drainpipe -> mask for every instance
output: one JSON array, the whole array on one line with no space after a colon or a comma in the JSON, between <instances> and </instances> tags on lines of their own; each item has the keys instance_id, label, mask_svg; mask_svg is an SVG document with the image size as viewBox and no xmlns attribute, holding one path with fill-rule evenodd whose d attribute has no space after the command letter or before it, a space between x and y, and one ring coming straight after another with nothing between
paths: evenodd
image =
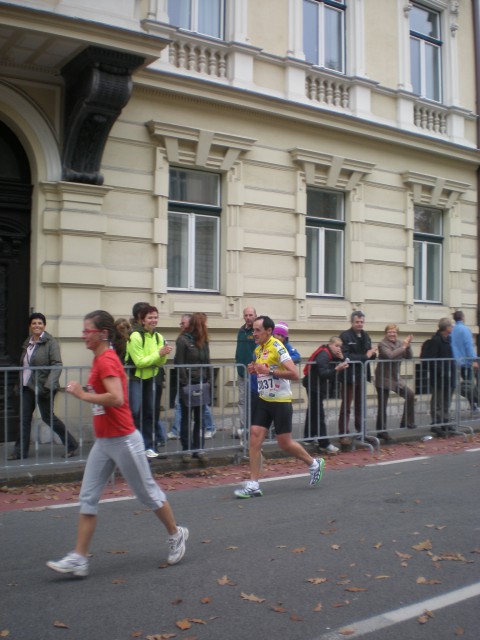
<instances>
[{"instance_id":1,"label":"drainpipe","mask_svg":"<svg viewBox=\"0 0 480 640\"><path fill-rule=\"evenodd\" d=\"M480 107L480 4L479 0L472 0L474 37L475 65L475 83L476 105L476 112L477 116L476 123L476 134L477 140L476 145L478 150L480 147L480 121L479 117ZM480 329L480 200L480 167L477 167L477 315L477 325ZM477 353L479 353L480 341L480 331L477 335Z\"/></svg>"}]
</instances>

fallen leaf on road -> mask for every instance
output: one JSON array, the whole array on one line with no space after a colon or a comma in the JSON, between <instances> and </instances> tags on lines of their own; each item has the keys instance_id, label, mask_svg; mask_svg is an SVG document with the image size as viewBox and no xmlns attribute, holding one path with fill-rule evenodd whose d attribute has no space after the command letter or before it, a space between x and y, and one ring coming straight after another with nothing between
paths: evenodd
<instances>
[{"instance_id":1,"label":"fallen leaf on road","mask_svg":"<svg viewBox=\"0 0 480 640\"><path fill-rule=\"evenodd\" d=\"M113 581L112 579L112 584L126 584L127 582L126 580L120 579L114 579Z\"/></svg>"},{"instance_id":2,"label":"fallen leaf on road","mask_svg":"<svg viewBox=\"0 0 480 640\"><path fill-rule=\"evenodd\" d=\"M355 630L351 628L344 628L346 629L341 629L339 630L339 634L346 636L349 636L354 634L355 632Z\"/></svg>"},{"instance_id":3,"label":"fallen leaf on road","mask_svg":"<svg viewBox=\"0 0 480 640\"><path fill-rule=\"evenodd\" d=\"M380 542L378 543L372 546L374 547L372 548L379 549L384 545L382 544L384 543Z\"/></svg>"},{"instance_id":4,"label":"fallen leaf on road","mask_svg":"<svg viewBox=\"0 0 480 640\"><path fill-rule=\"evenodd\" d=\"M335 532L336 532L336 529L331 529L327 530L321 530L320 533L322 535L330 535Z\"/></svg>"},{"instance_id":5,"label":"fallen leaf on road","mask_svg":"<svg viewBox=\"0 0 480 640\"><path fill-rule=\"evenodd\" d=\"M125 554L130 553L126 550L110 550L106 552L110 554Z\"/></svg>"},{"instance_id":6,"label":"fallen leaf on road","mask_svg":"<svg viewBox=\"0 0 480 640\"><path fill-rule=\"evenodd\" d=\"M388 579L391 577L387 575L378 575L380 576L375 576L374 579L377 580L381 580Z\"/></svg>"},{"instance_id":7,"label":"fallen leaf on road","mask_svg":"<svg viewBox=\"0 0 480 640\"><path fill-rule=\"evenodd\" d=\"M420 624L425 624L429 619L434 617L434 613L433 612L428 610L424 610L424 615L420 616L417 620Z\"/></svg>"},{"instance_id":8,"label":"fallen leaf on road","mask_svg":"<svg viewBox=\"0 0 480 640\"><path fill-rule=\"evenodd\" d=\"M334 545L331 545L331 549L335 550L339 550L341 548L340 545L336 544L332 544Z\"/></svg>"},{"instance_id":9,"label":"fallen leaf on road","mask_svg":"<svg viewBox=\"0 0 480 640\"><path fill-rule=\"evenodd\" d=\"M300 548L296 548L292 549L292 553L303 553L307 550L306 549L305 547L298 547Z\"/></svg>"},{"instance_id":10,"label":"fallen leaf on road","mask_svg":"<svg viewBox=\"0 0 480 640\"><path fill-rule=\"evenodd\" d=\"M243 592L240 594L242 599L252 602L261 603L265 601L265 599L264 598L260 598L257 596L253 594L247 594Z\"/></svg>"},{"instance_id":11,"label":"fallen leaf on road","mask_svg":"<svg viewBox=\"0 0 480 640\"><path fill-rule=\"evenodd\" d=\"M428 585L437 584L441 584L441 581L433 579L434 580L428 580L424 577L418 577L416 581L417 584L423 584Z\"/></svg>"},{"instance_id":12,"label":"fallen leaf on road","mask_svg":"<svg viewBox=\"0 0 480 640\"><path fill-rule=\"evenodd\" d=\"M409 559L413 557L409 554L402 553L397 551L395 551L395 554L400 558L405 559Z\"/></svg>"},{"instance_id":13,"label":"fallen leaf on road","mask_svg":"<svg viewBox=\"0 0 480 640\"><path fill-rule=\"evenodd\" d=\"M461 627L457 627L455 630L455 634L456 636L460 636L464 635L465 632L463 628Z\"/></svg>"},{"instance_id":14,"label":"fallen leaf on road","mask_svg":"<svg viewBox=\"0 0 480 640\"><path fill-rule=\"evenodd\" d=\"M313 610L314 612L318 612L322 611L323 607L322 603L319 602L314 608Z\"/></svg>"},{"instance_id":15,"label":"fallen leaf on road","mask_svg":"<svg viewBox=\"0 0 480 640\"><path fill-rule=\"evenodd\" d=\"M60 621L56 620L55 622L54 620L53 626L59 628L63 628L68 629L69 627L64 623Z\"/></svg>"},{"instance_id":16,"label":"fallen leaf on road","mask_svg":"<svg viewBox=\"0 0 480 640\"><path fill-rule=\"evenodd\" d=\"M10 635L10 631L7 629L3 629L5 630L0 630L0 637L4 638L9 636Z\"/></svg>"},{"instance_id":17,"label":"fallen leaf on road","mask_svg":"<svg viewBox=\"0 0 480 640\"><path fill-rule=\"evenodd\" d=\"M286 609L282 607L278 606L271 606L270 609L275 612L280 613L285 613L286 611Z\"/></svg>"},{"instance_id":18,"label":"fallen leaf on road","mask_svg":"<svg viewBox=\"0 0 480 640\"><path fill-rule=\"evenodd\" d=\"M237 546L230 546L226 547L226 550L237 550L240 548Z\"/></svg>"},{"instance_id":19,"label":"fallen leaf on road","mask_svg":"<svg viewBox=\"0 0 480 640\"><path fill-rule=\"evenodd\" d=\"M223 586L225 585L232 586L236 586L236 584L235 582L231 580L230 580L226 575L221 578L217 580L217 582L218 584Z\"/></svg>"},{"instance_id":20,"label":"fallen leaf on road","mask_svg":"<svg viewBox=\"0 0 480 640\"><path fill-rule=\"evenodd\" d=\"M310 578L305 581L313 584L321 584L327 582L328 579L326 578L318 578L314 577L316 578Z\"/></svg>"},{"instance_id":21,"label":"fallen leaf on road","mask_svg":"<svg viewBox=\"0 0 480 640\"><path fill-rule=\"evenodd\" d=\"M181 620L176 621L176 625L179 629L184 630L190 629L192 625L191 624L189 620L189 619L186 618Z\"/></svg>"},{"instance_id":22,"label":"fallen leaf on road","mask_svg":"<svg viewBox=\"0 0 480 640\"><path fill-rule=\"evenodd\" d=\"M171 602L172 605L177 605L183 602L184 601L180 598L178 598L172 601Z\"/></svg>"},{"instance_id":23,"label":"fallen leaf on road","mask_svg":"<svg viewBox=\"0 0 480 640\"><path fill-rule=\"evenodd\" d=\"M210 597L204 597L200 599L200 602L203 604L209 604L211 601Z\"/></svg>"},{"instance_id":24,"label":"fallen leaf on road","mask_svg":"<svg viewBox=\"0 0 480 640\"><path fill-rule=\"evenodd\" d=\"M365 591L369 590L367 588L351 587L347 587L346 586L345 591L352 592L358 592Z\"/></svg>"},{"instance_id":25,"label":"fallen leaf on road","mask_svg":"<svg viewBox=\"0 0 480 640\"><path fill-rule=\"evenodd\" d=\"M303 621L303 618L300 617L295 614L291 614L290 619L290 620L295 621Z\"/></svg>"},{"instance_id":26,"label":"fallen leaf on road","mask_svg":"<svg viewBox=\"0 0 480 640\"><path fill-rule=\"evenodd\" d=\"M463 555L459 553L445 553L438 555L432 556L432 561L436 562L438 561L447 560L456 561L467 562L466 558Z\"/></svg>"},{"instance_id":27,"label":"fallen leaf on road","mask_svg":"<svg viewBox=\"0 0 480 640\"><path fill-rule=\"evenodd\" d=\"M412 546L413 549L421 551L422 550L430 550L432 549L432 545L431 541L428 539L424 541Z\"/></svg>"}]
</instances>

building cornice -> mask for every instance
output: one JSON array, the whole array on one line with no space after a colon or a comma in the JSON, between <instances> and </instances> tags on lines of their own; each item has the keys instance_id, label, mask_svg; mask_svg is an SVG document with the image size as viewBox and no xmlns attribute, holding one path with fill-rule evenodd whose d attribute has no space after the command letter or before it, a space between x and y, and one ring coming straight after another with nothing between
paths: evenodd
<instances>
[{"instance_id":1,"label":"building cornice","mask_svg":"<svg viewBox=\"0 0 480 640\"><path fill-rule=\"evenodd\" d=\"M140 31L136 31L107 24L59 14L55 12L29 8L17 5L0 3L0 23L5 27L16 28L23 32L30 31L70 40L84 46L95 45L117 49L144 57L146 66L158 59L161 51L169 42L168 38L150 35Z\"/></svg>"},{"instance_id":2,"label":"building cornice","mask_svg":"<svg viewBox=\"0 0 480 640\"><path fill-rule=\"evenodd\" d=\"M134 77L135 85L134 92L152 95L174 96L176 100L184 100L189 103L197 102L218 106L222 108L255 114L255 118L264 117L270 121L273 117L295 122L299 125L318 126L341 134L352 135L369 140L369 144L391 144L413 150L417 153L424 152L430 155L445 156L476 166L480 165L480 150L423 134L401 129L387 124L375 122L341 112L337 113L331 110L287 100L283 98L261 95L254 91L224 85L204 79L183 77L142 68Z\"/></svg>"}]
</instances>

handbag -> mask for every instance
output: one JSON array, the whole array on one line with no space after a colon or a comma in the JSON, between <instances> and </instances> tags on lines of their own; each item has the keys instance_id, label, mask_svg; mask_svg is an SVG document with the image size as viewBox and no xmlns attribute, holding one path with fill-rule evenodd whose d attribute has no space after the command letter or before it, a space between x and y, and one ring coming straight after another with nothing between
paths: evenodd
<instances>
[{"instance_id":1,"label":"handbag","mask_svg":"<svg viewBox=\"0 0 480 640\"><path fill-rule=\"evenodd\" d=\"M210 404L210 383L206 382L205 383L191 384L181 387L181 396L184 404L190 407L195 407L203 405Z\"/></svg>"}]
</instances>

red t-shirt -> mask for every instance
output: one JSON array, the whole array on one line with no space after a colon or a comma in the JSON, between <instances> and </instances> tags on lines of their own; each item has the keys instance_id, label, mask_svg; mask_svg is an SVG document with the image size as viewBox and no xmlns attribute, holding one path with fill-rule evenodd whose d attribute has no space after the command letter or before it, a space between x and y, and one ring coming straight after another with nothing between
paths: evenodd
<instances>
[{"instance_id":1,"label":"red t-shirt","mask_svg":"<svg viewBox=\"0 0 480 640\"><path fill-rule=\"evenodd\" d=\"M127 435L135 431L136 428L134 424L128 401L128 397L126 377L123 367L118 357L113 349L108 349L100 355L94 358L93 363L88 382L95 393L101 394L107 391L102 381L108 377L116 377L121 379L124 398L124 404L120 407L105 407L102 405L92 405L94 431L97 437L108 438Z\"/></svg>"}]
</instances>

